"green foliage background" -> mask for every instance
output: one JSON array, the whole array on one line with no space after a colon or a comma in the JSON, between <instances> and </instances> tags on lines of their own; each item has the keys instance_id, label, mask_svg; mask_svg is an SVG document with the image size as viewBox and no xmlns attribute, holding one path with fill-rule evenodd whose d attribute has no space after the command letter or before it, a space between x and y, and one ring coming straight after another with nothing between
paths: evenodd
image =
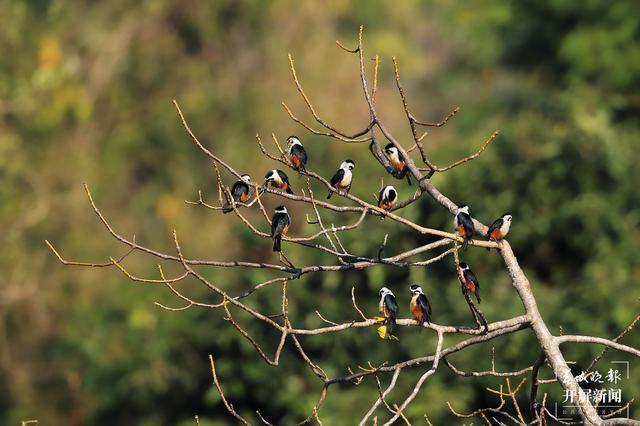
<instances>
[{"instance_id":1,"label":"green foliage background","mask_svg":"<svg viewBox=\"0 0 640 426\"><path fill-rule=\"evenodd\" d=\"M301 80L324 119L353 132L366 125L367 111L359 89L356 59L335 48L335 38L352 45L359 24L364 24L367 55L382 55L379 108L387 124L406 142L410 137L394 85L390 57L396 55L415 116L435 121L459 104L462 111L444 128L431 131L425 142L432 159L440 165L472 152L496 128L502 133L488 151L470 165L433 177L433 182L456 202L469 204L475 216L486 223L508 210L515 215L510 240L534 288L542 314L552 331L613 337L637 315L640 268L639 124L640 102L640 3L632 1L403 1L260 2L256 1L140 1L0 0L0 235L0 424L35 418L43 424L193 424L194 413L207 425L232 424L211 384L207 354L214 354L228 399L249 419L256 409L277 424L290 424L307 416L320 391L320 384L288 344L279 368L268 367L217 311L196 308L172 314L152 304L181 305L165 288L132 284L116 270L62 267L42 243L49 238L68 258L103 261L124 251L103 229L89 208L81 183L87 182L99 206L118 231L160 251L172 251L171 232L176 228L187 256L201 258L274 260L268 241L258 240L233 218L183 204L201 189L207 197L215 197L213 167L188 140L170 101L177 98L197 135L209 148L258 180L271 167L259 153L253 135L301 136L309 152L311 168L328 176L345 157L357 160L354 193L369 199L384 175L363 145L344 145L308 134L289 120L279 103L284 100L305 119L309 119L290 79L286 53L293 53ZM354 319L349 299L352 284L368 313L375 313L378 289L384 282L403 300L409 283L421 282L431 298L438 323L471 323L449 261L429 268L405 270L380 267L361 272L308 276L289 284L294 325L317 327L316 309L335 322ZM402 329L400 343L379 342L373 329L301 339L309 354L333 377L365 363L395 362L433 350L435 334ZM461 423L448 413L446 400L461 412L497 403L484 389L502 381L456 377L442 366L406 413L417 420L426 412L435 424ZM519 314L523 311L497 253L471 249L466 257L483 283L483 310L491 321ZM369 380L358 386L334 387L320 413L326 424L352 424L376 398L375 384ZM368 256L375 252L385 233L390 233L390 253L427 241L390 222L368 218L365 231L345 238L350 249ZM539 353L530 330L494 342L499 371L530 365ZM202 270L232 295L269 276L264 271ZM424 225L448 229L452 217L427 198L401 213ZM450 358L461 369L489 369L491 345L478 345ZM563 348L579 372L599 352L599 348L568 346ZM237 319L273 351L274 333L236 311ZM155 260L135 254L126 263L137 275L157 276ZM277 288L253 295L252 305L268 312L279 309ZM622 385L624 400L640 396L637 360ZM404 398L423 368L404 372L391 400ZM288 204L294 215L293 236L316 230L303 222L307 207ZM302 248L290 253L297 263L327 263L330 258ZM218 300L193 281L181 289L202 301ZM606 371L610 360L631 360L623 355L609 353L598 367ZM551 401L563 401L559 386L546 387ZM638 347L640 335L634 330L623 341ZM181 272L175 264L165 266L169 276ZM326 215L337 224L355 220ZM398 181L402 197L411 190ZM294 190L304 182L293 176Z\"/></svg>"}]
</instances>

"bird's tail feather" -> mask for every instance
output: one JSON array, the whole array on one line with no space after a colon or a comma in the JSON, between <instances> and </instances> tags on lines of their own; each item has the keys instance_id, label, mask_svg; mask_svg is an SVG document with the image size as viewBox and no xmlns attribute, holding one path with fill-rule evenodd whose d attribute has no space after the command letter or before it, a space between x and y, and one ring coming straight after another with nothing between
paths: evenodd
<instances>
[{"instance_id":1,"label":"bird's tail feather","mask_svg":"<svg viewBox=\"0 0 640 426\"><path fill-rule=\"evenodd\" d=\"M224 215L225 214L232 212L230 211L233 211L233 207L228 203L225 203L222 207L222 211Z\"/></svg>"},{"instance_id":2,"label":"bird's tail feather","mask_svg":"<svg viewBox=\"0 0 640 426\"><path fill-rule=\"evenodd\" d=\"M392 317L390 317L387 322L387 326L389 334L394 334L396 330L397 326L396 325L396 319Z\"/></svg>"},{"instance_id":3,"label":"bird's tail feather","mask_svg":"<svg viewBox=\"0 0 640 426\"><path fill-rule=\"evenodd\" d=\"M281 252L281 235L276 235L272 238L274 239L273 250L275 252Z\"/></svg>"},{"instance_id":4,"label":"bird's tail feather","mask_svg":"<svg viewBox=\"0 0 640 426\"><path fill-rule=\"evenodd\" d=\"M330 199L333 193L333 191L329 191L328 196L327 194L327 199Z\"/></svg>"}]
</instances>

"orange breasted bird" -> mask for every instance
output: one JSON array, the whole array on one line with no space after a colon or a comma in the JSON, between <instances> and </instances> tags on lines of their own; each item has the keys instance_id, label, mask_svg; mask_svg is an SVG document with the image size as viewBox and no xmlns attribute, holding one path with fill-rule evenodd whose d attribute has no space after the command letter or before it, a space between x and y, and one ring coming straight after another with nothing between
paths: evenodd
<instances>
[{"instance_id":1,"label":"orange breasted bird","mask_svg":"<svg viewBox=\"0 0 640 426\"><path fill-rule=\"evenodd\" d=\"M394 294L387 287L383 287L379 292L380 296L379 309L380 313L385 317L385 320L389 334L394 334L396 327L396 320L398 313L398 306Z\"/></svg>"},{"instance_id":2,"label":"orange breasted bird","mask_svg":"<svg viewBox=\"0 0 640 426\"><path fill-rule=\"evenodd\" d=\"M294 169L299 172L304 172L307 161L307 154L302 144L297 136L290 136L287 140L289 148L288 153L289 158Z\"/></svg>"},{"instance_id":3,"label":"orange breasted bird","mask_svg":"<svg viewBox=\"0 0 640 426\"><path fill-rule=\"evenodd\" d=\"M385 186L379 193L378 203L378 207L385 210L389 210L394 207L398 195L396 189L392 186Z\"/></svg>"},{"instance_id":4,"label":"orange breasted bird","mask_svg":"<svg viewBox=\"0 0 640 426\"><path fill-rule=\"evenodd\" d=\"M459 265L460 269L461 277L464 283L467 293L475 294L478 303L481 303L481 300L479 292L480 290L480 285L476 276L470 268L466 263L460 262Z\"/></svg>"},{"instance_id":5,"label":"orange breasted bird","mask_svg":"<svg viewBox=\"0 0 640 426\"><path fill-rule=\"evenodd\" d=\"M474 227L472 219L469 213L469 206L463 205L458 208L454 220L454 224L456 231L459 236L463 238L462 250L466 250L469 241L472 241L474 231Z\"/></svg>"},{"instance_id":6,"label":"orange breasted bird","mask_svg":"<svg viewBox=\"0 0 640 426\"><path fill-rule=\"evenodd\" d=\"M494 221L490 226L486 235L486 239L489 240L498 242L505 238L509 231L512 220L512 214L506 213L499 218Z\"/></svg>"},{"instance_id":7,"label":"orange breasted bird","mask_svg":"<svg viewBox=\"0 0 640 426\"><path fill-rule=\"evenodd\" d=\"M281 252L281 243L282 235L287 234L291 221L288 213L286 207L282 206L278 206L275 210L272 218L271 227L271 236L274 241L273 250L275 252Z\"/></svg>"},{"instance_id":8,"label":"orange breasted bird","mask_svg":"<svg viewBox=\"0 0 640 426\"><path fill-rule=\"evenodd\" d=\"M430 304L426 296L420 286L415 284L410 286L411 297L410 304L410 310L414 316L418 323L418 325L422 328L425 322L430 324L431 317L432 313L432 309Z\"/></svg>"},{"instance_id":9,"label":"orange breasted bird","mask_svg":"<svg viewBox=\"0 0 640 426\"><path fill-rule=\"evenodd\" d=\"M411 184L410 174L408 174L408 168L402 154L400 154L397 147L392 143L390 143L385 146L384 151L393 169L392 175L398 179L403 179L405 175L410 186Z\"/></svg>"},{"instance_id":10,"label":"orange breasted bird","mask_svg":"<svg viewBox=\"0 0 640 426\"><path fill-rule=\"evenodd\" d=\"M333 176L330 181L330 185L334 188L348 192L351 186L353 177L352 172L355 166L355 162L351 160L347 159L340 166L340 167ZM333 192L331 189L328 194L327 199L331 198Z\"/></svg>"},{"instance_id":11,"label":"orange breasted bird","mask_svg":"<svg viewBox=\"0 0 640 426\"><path fill-rule=\"evenodd\" d=\"M269 184L273 187L278 189L284 191L289 194L293 194L293 191L291 189L288 177L284 172L278 169L273 169L268 172L265 176L265 185Z\"/></svg>"},{"instance_id":12,"label":"orange breasted bird","mask_svg":"<svg viewBox=\"0 0 640 426\"><path fill-rule=\"evenodd\" d=\"M250 190L250 186L251 181L250 176L245 174L241 176L240 180L237 180L233 185L231 189L231 195L235 203L241 202L243 203L247 201L249 194ZM234 210L231 203L225 203L222 208L222 212L226 214Z\"/></svg>"}]
</instances>

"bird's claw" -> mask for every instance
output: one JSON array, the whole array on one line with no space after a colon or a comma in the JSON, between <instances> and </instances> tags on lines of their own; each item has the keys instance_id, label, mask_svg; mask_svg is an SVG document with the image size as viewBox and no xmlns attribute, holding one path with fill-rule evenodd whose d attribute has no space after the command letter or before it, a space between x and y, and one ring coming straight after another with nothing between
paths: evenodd
<instances>
[{"instance_id":1,"label":"bird's claw","mask_svg":"<svg viewBox=\"0 0 640 426\"><path fill-rule=\"evenodd\" d=\"M302 269L298 268L294 268L293 267L294 271L291 276L290 274L289 280L295 280L301 277L302 273Z\"/></svg>"}]
</instances>

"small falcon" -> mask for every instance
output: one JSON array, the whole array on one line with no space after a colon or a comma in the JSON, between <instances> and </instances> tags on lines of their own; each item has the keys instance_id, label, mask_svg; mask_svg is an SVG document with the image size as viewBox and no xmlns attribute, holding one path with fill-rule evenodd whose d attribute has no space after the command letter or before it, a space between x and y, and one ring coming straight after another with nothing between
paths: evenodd
<instances>
[{"instance_id":1,"label":"small falcon","mask_svg":"<svg viewBox=\"0 0 640 426\"><path fill-rule=\"evenodd\" d=\"M388 333L392 335L395 331L396 327L396 320L398 312L398 306L394 294L387 287L383 287L379 292L380 296L379 309L380 314L384 316L387 327Z\"/></svg>"},{"instance_id":2,"label":"small falcon","mask_svg":"<svg viewBox=\"0 0 640 426\"><path fill-rule=\"evenodd\" d=\"M385 186L379 193L378 203L378 207L385 210L389 210L394 207L395 203L397 199L397 193L396 189L392 186Z\"/></svg>"},{"instance_id":3,"label":"small falcon","mask_svg":"<svg viewBox=\"0 0 640 426\"><path fill-rule=\"evenodd\" d=\"M278 169L273 169L268 172L265 176L265 185L269 184L273 187L284 191L289 194L293 194L293 190L292 192L287 175L282 171Z\"/></svg>"},{"instance_id":4,"label":"small falcon","mask_svg":"<svg viewBox=\"0 0 640 426\"><path fill-rule=\"evenodd\" d=\"M456 231L459 236L463 238L462 250L466 250L469 241L472 241L474 227L472 219L469 213L469 206L463 205L458 208L454 220L454 224Z\"/></svg>"},{"instance_id":5,"label":"small falcon","mask_svg":"<svg viewBox=\"0 0 640 426\"><path fill-rule=\"evenodd\" d=\"M410 186L411 184L410 176L408 173L408 168L405 161L403 157L399 152L397 147L392 143L390 143L385 146L384 151L390 163L394 170L394 173L391 174L398 179L403 179L405 175Z\"/></svg>"},{"instance_id":6,"label":"small falcon","mask_svg":"<svg viewBox=\"0 0 640 426\"><path fill-rule=\"evenodd\" d=\"M353 179L352 170L354 169L355 165L354 161L348 159L341 164L340 167L333 176L330 181L330 185L335 188L339 190L344 190L347 192L349 191L352 183L352 177ZM331 189L328 194L327 199L331 198L333 192Z\"/></svg>"},{"instance_id":7,"label":"small falcon","mask_svg":"<svg viewBox=\"0 0 640 426\"><path fill-rule=\"evenodd\" d=\"M291 136L287 139L288 145L288 155L292 165L295 170L299 172L305 172L305 168L307 161L307 154L302 144L297 136Z\"/></svg>"},{"instance_id":8,"label":"small falcon","mask_svg":"<svg viewBox=\"0 0 640 426\"><path fill-rule=\"evenodd\" d=\"M480 286L477 277L466 263L460 262L459 265L461 273L461 277L465 285L466 291L469 293L475 294L478 303L481 303L481 299L479 294Z\"/></svg>"},{"instance_id":9,"label":"small falcon","mask_svg":"<svg viewBox=\"0 0 640 426\"><path fill-rule=\"evenodd\" d=\"M291 221L288 213L286 207L282 206L278 206L275 210L272 218L271 227L271 236L274 240L273 251L276 252L281 252L281 243L282 235L287 234Z\"/></svg>"},{"instance_id":10,"label":"small falcon","mask_svg":"<svg viewBox=\"0 0 640 426\"><path fill-rule=\"evenodd\" d=\"M486 239L489 240L498 242L505 238L509 231L512 219L512 214L506 213L499 218L494 221L490 226L486 235Z\"/></svg>"},{"instance_id":11,"label":"small falcon","mask_svg":"<svg viewBox=\"0 0 640 426\"><path fill-rule=\"evenodd\" d=\"M249 194L251 181L250 176L245 174L241 176L240 180L236 181L233 185L231 189L231 194L233 199L235 203L241 202L243 203L247 201ZM222 212L226 214L234 210L231 203L225 203L222 208Z\"/></svg>"},{"instance_id":12,"label":"small falcon","mask_svg":"<svg viewBox=\"0 0 640 426\"><path fill-rule=\"evenodd\" d=\"M425 322L430 324L431 317L432 313L432 309L430 304L426 296L420 286L415 284L410 286L411 297L410 304L410 310L414 316L418 323L418 325L422 328Z\"/></svg>"}]
</instances>

